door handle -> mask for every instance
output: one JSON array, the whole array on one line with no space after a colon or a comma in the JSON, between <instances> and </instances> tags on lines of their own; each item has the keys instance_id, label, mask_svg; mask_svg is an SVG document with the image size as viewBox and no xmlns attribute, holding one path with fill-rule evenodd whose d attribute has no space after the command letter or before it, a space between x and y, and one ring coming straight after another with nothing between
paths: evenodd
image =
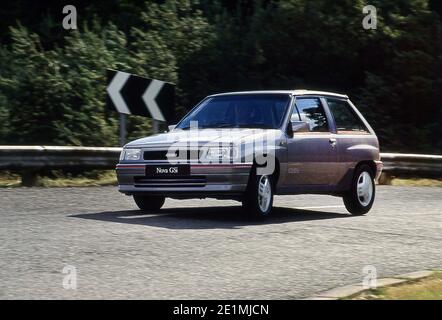
<instances>
[{"instance_id":1,"label":"door handle","mask_svg":"<svg viewBox=\"0 0 442 320\"><path fill-rule=\"evenodd\" d=\"M333 148L336 146L337 140L335 138L331 138L330 137L329 142Z\"/></svg>"}]
</instances>

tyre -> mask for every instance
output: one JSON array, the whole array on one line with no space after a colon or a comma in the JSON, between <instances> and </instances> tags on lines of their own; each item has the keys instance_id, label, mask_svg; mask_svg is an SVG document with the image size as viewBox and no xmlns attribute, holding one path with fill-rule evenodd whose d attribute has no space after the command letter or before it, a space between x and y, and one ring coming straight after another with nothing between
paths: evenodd
<instances>
[{"instance_id":1,"label":"tyre","mask_svg":"<svg viewBox=\"0 0 442 320\"><path fill-rule=\"evenodd\" d=\"M363 215L369 212L373 204L375 197L375 191L374 174L372 169L367 165L360 165L356 170L353 177L350 190L345 194L343 198L344 204L346 208L351 214L356 215Z\"/></svg>"},{"instance_id":2,"label":"tyre","mask_svg":"<svg viewBox=\"0 0 442 320\"><path fill-rule=\"evenodd\" d=\"M262 218L266 217L271 213L273 202L273 188L272 177L268 175L257 175L252 172L249 182L246 193L243 200L243 207L246 212L256 217Z\"/></svg>"},{"instance_id":3,"label":"tyre","mask_svg":"<svg viewBox=\"0 0 442 320\"><path fill-rule=\"evenodd\" d=\"M159 210L163 205L165 201L165 197L161 196L152 196L138 195L134 195L133 197L135 202L141 211L152 211Z\"/></svg>"}]
</instances>

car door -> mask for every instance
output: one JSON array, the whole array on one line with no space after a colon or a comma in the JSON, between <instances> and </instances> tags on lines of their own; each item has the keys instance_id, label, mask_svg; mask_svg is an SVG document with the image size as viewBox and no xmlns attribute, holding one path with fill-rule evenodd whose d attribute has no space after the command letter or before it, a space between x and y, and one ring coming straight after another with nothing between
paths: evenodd
<instances>
[{"instance_id":1,"label":"car door","mask_svg":"<svg viewBox=\"0 0 442 320\"><path fill-rule=\"evenodd\" d=\"M305 97L296 97L291 117L291 121L305 121L309 123L310 132L294 132L292 137L287 138L287 165L288 185L295 186L326 186L336 184L336 175L335 170L338 160L336 142L334 135L331 131L331 122L330 115L326 113L322 98L315 96L307 96Z\"/></svg>"},{"instance_id":2,"label":"car door","mask_svg":"<svg viewBox=\"0 0 442 320\"><path fill-rule=\"evenodd\" d=\"M350 104L347 99L327 97L326 102L329 110L333 118L336 129L336 135L335 135L339 159L339 166L336 168L337 180L342 180L352 167L353 169L359 160L371 159L371 155L364 159L365 154L371 150L376 154L379 150L373 146L377 144L377 139L370 132L367 127ZM358 144L361 148L357 148Z\"/></svg>"}]
</instances>

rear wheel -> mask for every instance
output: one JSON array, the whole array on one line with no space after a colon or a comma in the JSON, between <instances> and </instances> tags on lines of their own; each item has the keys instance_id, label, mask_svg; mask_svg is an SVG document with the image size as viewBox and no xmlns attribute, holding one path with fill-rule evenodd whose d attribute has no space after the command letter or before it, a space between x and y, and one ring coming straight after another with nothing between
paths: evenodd
<instances>
[{"instance_id":1,"label":"rear wheel","mask_svg":"<svg viewBox=\"0 0 442 320\"><path fill-rule=\"evenodd\" d=\"M362 165L356 169L352 182L350 190L345 194L343 198L345 206L350 213L354 215L362 215L368 213L372 206L375 198L375 190L374 175L371 168L367 165Z\"/></svg>"},{"instance_id":2,"label":"rear wheel","mask_svg":"<svg viewBox=\"0 0 442 320\"><path fill-rule=\"evenodd\" d=\"M163 196L152 196L138 195L134 195L133 197L135 202L141 211L152 211L159 210L163 205L165 201L165 197Z\"/></svg>"},{"instance_id":3,"label":"rear wheel","mask_svg":"<svg viewBox=\"0 0 442 320\"><path fill-rule=\"evenodd\" d=\"M272 209L273 201L273 190L272 177L268 175L259 175L253 174L250 178L247 190L245 196L243 200L243 206L244 210L253 215L261 218L265 217L269 215Z\"/></svg>"}]
</instances>

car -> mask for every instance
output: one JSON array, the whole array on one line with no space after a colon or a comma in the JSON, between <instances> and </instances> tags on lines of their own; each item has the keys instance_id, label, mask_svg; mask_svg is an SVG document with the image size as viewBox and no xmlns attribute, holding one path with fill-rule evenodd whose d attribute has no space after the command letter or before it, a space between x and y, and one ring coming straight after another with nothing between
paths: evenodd
<instances>
[{"instance_id":1,"label":"car","mask_svg":"<svg viewBox=\"0 0 442 320\"><path fill-rule=\"evenodd\" d=\"M277 90L273 91L257 91L233 92L210 95L199 103L174 126L169 126L169 131L133 141L124 146L116 170L120 192L133 197L138 207L144 211L156 211L162 207L166 197L178 199L201 198L232 199L241 201L245 211L258 217L267 217L272 211L274 195L323 194L341 197L347 210L354 215L365 215L372 207L375 197L375 183L382 171L378 138L370 125L346 95L329 92L302 90Z\"/></svg>"}]
</instances>

